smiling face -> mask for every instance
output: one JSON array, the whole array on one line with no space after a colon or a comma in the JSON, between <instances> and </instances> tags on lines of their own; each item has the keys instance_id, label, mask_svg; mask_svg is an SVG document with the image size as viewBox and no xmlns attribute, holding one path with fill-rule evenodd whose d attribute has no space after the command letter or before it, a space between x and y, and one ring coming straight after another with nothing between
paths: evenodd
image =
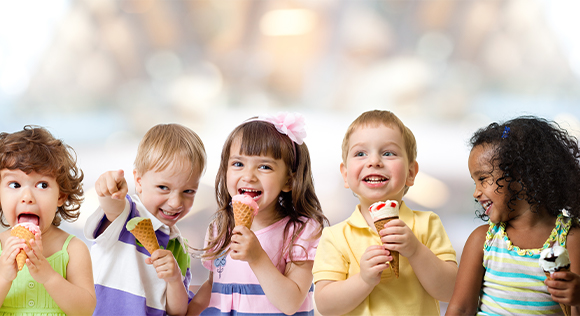
<instances>
[{"instance_id":1,"label":"smiling face","mask_svg":"<svg viewBox=\"0 0 580 316\"><path fill-rule=\"evenodd\" d=\"M13 170L5 169L0 170L0 204L4 215L10 227L12 227L19 223L28 222L38 225L42 233L44 233L51 228L58 207L62 206L66 199L66 195L60 194L59 186L54 177L40 174L33 172L29 174L17 169Z\"/></svg>"},{"instance_id":2,"label":"smiling face","mask_svg":"<svg viewBox=\"0 0 580 316\"><path fill-rule=\"evenodd\" d=\"M493 155L493 147L490 145L478 145L472 149L469 156L468 165L472 179L475 181L475 188L473 196L483 208L486 214L493 223L497 223L510 220L510 218L518 214L511 213L506 205L507 199L504 193L507 189L505 187L498 190L498 185L495 181L501 177L501 172L498 168L494 168L490 162Z\"/></svg>"},{"instance_id":3,"label":"smiling face","mask_svg":"<svg viewBox=\"0 0 580 316\"><path fill-rule=\"evenodd\" d=\"M199 180L201 176L201 171L196 170L190 174L190 169L188 164L179 164L174 162L162 171L150 170L141 175L137 170L134 170L134 175L136 190L143 204L147 209L151 213L163 223L169 226L173 226L191 210L199 184Z\"/></svg>"},{"instance_id":4,"label":"smiling face","mask_svg":"<svg viewBox=\"0 0 580 316\"><path fill-rule=\"evenodd\" d=\"M240 154L240 140L238 139L233 141L230 151L226 176L226 180L228 193L232 196L239 194L243 194L251 196L258 205L260 210L259 214L274 212L278 197L282 191L287 192L291 191L291 181L288 169L286 165L282 159L275 159L266 155L252 156Z\"/></svg>"},{"instance_id":5,"label":"smiling face","mask_svg":"<svg viewBox=\"0 0 580 316\"><path fill-rule=\"evenodd\" d=\"M361 203L361 209L366 209L373 203L378 201L393 200L401 201L406 187L414 185L414 179L418 171L418 164L414 162L410 163L405 149L403 137L398 128L393 128L380 124L376 126L360 126L350 135L346 163L341 163L340 168L345 184L345 188L349 188L358 196Z\"/></svg>"}]
</instances>

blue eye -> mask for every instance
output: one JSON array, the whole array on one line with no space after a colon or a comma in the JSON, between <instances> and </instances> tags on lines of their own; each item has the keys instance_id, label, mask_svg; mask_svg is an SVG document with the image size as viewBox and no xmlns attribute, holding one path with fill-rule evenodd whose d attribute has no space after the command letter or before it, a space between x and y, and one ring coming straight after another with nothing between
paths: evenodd
<instances>
[{"instance_id":1,"label":"blue eye","mask_svg":"<svg viewBox=\"0 0 580 316\"><path fill-rule=\"evenodd\" d=\"M15 182L12 182L8 184L8 187L14 189L20 188L21 187L19 183Z\"/></svg>"},{"instance_id":2,"label":"blue eye","mask_svg":"<svg viewBox=\"0 0 580 316\"><path fill-rule=\"evenodd\" d=\"M243 167L243 164L240 162L235 162L231 164L233 165L231 166L238 167Z\"/></svg>"},{"instance_id":3,"label":"blue eye","mask_svg":"<svg viewBox=\"0 0 580 316\"><path fill-rule=\"evenodd\" d=\"M184 193L187 194L194 194L197 192L194 190L185 190Z\"/></svg>"},{"instance_id":4,"label":"blue eye","mask_svg":"<svg viewBox=\"0 0 580 316\"><path fill-rule=\"evenodd\" d=\"M383 156L394 156L396 155L392 152L386 151L388 152L383 153Z\"/></svg>"},{"instance_id":5,"label":"blue eye","mask_svg":"<svg viewBox=\"0 0 580 316\"><path fill-rule=\"evenodd\" d=\"M261 165L259 168L259 169L272 170L272 168L270 166L266 165Z\"/></svg>"},{"instance_id":6,"label":"blue eye","mask_svg":"<svg viewBox=\"0 0 580 316\"><path fill-rule=\"evenodd\" d=\"M357 152L356 154L355 152L355 157L361 157L367 155L363 152Z\"/></svg>"},{"instance_id":7,"label":"blue eye","mask_svg":"<svg viewBox=\"0 0 580 316\"><path fill-rule=\"evenodd\" d=\"M47 189L48 187L48 183L44 182L41 182L37 184L36 187L36 188L43 189Z\"/></svg>"},{"instance_id":8,"label":"blue eye","mask_svg":"<svg viewBox=\"0 0 580 316\"><path fill-rule=\"evenodd\" d=\"M159 185L158 188L162 190L169 190L169 188L168 187L163 185Z\"/></svg>"}]
</instances>

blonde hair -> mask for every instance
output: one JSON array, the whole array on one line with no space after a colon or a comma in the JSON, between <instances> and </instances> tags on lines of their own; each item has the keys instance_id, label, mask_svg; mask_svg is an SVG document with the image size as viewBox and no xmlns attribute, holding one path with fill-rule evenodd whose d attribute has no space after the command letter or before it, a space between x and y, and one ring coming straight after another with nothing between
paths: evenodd
<instances>
[{"instance_id":1,"label":"blonde hair","mask_svg":"<svg viewBox=\"0 0 580 316\"><path fill-rule=\"evenodd\" d=\"M138 173L142 174L151 170L162 171L172 163L177 162L183 165L189 162L191 167L191 175L195 171L204 172L206 165L206 155L205 148L202 141L198 135L190 129L179 124L158 124L147 131L139 145L134 165Z\"/></svg>"},{"instance_id":2,"label":"blonde hair","mask_svg":"<svg viewBox=\"0 0 580 316\"><path fill-rule=\"evenodd\" d=\"M405 149L408 156L409 163L415 162L417 155L417 146L415 138L413 134L409 128L405 126L402 122L396 115L389 111L383 110L371 110L363 113L353 121L347 130L342 143L342 155L343 163L346 163L348 154L350 137L355 130L360 127L376 127L382 124L385 126L399 129L403 137Z\"/></svg>"}]
</instances>

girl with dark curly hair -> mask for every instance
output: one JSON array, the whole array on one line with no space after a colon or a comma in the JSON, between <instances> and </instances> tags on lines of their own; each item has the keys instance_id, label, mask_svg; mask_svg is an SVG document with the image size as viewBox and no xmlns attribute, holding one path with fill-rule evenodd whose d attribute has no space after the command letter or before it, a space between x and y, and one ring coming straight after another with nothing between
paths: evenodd
<instances>
[{"instance_id":1,"label":"girl with dark curly hair","mask_svg":"<svg viewBox=\"0 0 580 316\"><path fill-rule=\"evenodd\" d=\"M82 179L84 174L76 165L76 160L73 149L51 135L49 131L41 127L25 126L23 130L12 133L0 133L0 212L2 226L26 230L35 233L25 239L15 236L8 229L0 234L0 315L91 315L96 305L91 259L87 245L81 240L58 228L61 220L73 221L78 218L80 205L83 199ZM24 266L17 264L17 255L23 251L26 255Z\"/></svg>"},{"instance_id":2,"label":"girl with dark curly hair","mask_svg":"<svg viewBox=\"0 0 580 316\"><path fill-rule=\"evenodd\" d=\"M538 117L526 116L508 121L502 124L494 123L477 131L470 140L471 148L468 164L471 176L475 183L474 197L483 209L476 212L478 216L490 222L475 229L466 242L462 256L454 292L446 315L489 314L563 314L560 304L571 306L574 314L580 311L575 309L580 303L580 237L577 223L580 212L580 155L577 139L569 134L557 124ZM571 263L569 272L554 272L549 281L538 263L541 250L551 248L554 244L567 248Z\"/></svg>"}]
</instances>

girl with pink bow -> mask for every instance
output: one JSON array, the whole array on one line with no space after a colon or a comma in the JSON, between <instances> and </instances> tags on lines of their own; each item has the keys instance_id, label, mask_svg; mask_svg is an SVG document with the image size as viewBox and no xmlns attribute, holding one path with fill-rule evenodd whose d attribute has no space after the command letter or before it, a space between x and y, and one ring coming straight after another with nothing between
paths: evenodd
<instances>
[{"instance_id":1,"label":"girl with pink bow","mask_svg":"<svg viewBox=\"0 0 580 316\"><path fill-rule=\"evenodd\" d=\"M216 179L216 196L219 207L208 230L203 265L210 271L208 280L202 285L189 306L188 314L225 315L266 313L270 315L313 314L313 302L312 267L316 249L323 226L329 222L324 215L314 189L309 152L303 139L306 135L303 115L283 113L275 116L262 116L250 119L235 128L228 137L223 147L220 166ZM256 213L249 225L236 225L232 204L234 195L236 201L246 199L253 205Z\"/></svg>"}]
</instances>

